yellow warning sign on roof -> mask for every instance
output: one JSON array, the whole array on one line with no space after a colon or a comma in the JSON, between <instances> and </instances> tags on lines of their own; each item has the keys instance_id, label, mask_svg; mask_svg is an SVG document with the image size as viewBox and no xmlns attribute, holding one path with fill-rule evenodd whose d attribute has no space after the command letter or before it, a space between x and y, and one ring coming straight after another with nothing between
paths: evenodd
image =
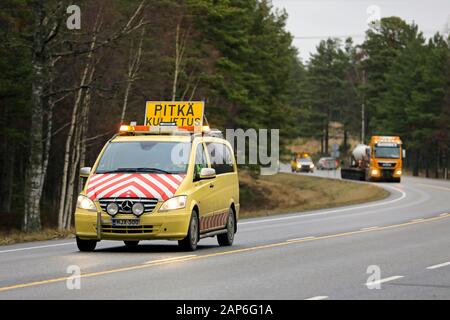
<instances>
[{"instance_id":1,"label":"yellow warning sign on roof","mask_svg":"<svg viewBox=\"0 0 450 320\"><path fill-rule=\"evenodd\" d=\"M150 126L159 126L162 124L172 124L178 127L199 127L203 125L204 107L204 102L192 101L187 102L173 101L150 101L146 103L145 125Z\"/></svg>"}]
</instances>

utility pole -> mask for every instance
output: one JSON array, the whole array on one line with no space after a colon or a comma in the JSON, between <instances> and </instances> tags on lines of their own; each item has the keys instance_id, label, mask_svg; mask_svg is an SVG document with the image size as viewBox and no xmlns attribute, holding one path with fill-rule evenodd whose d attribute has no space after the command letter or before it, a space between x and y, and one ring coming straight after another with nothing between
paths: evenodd
<instances>
[{"instance_id":1,"label":"utility pole","mask_svg":"<svg viewBox=\"0 0 450 320\"><path fill-rule=\"evenodd\" d=\"M361 135L361 143L364 144L365 142L365 104L363 100L362 104L361 115L362 115L361 120L362 118L361 126L362 124Z\"/></svg>"},{"instance_id":2,"label":"utility pole","mask_svg":"<svg viewBox=\"0 0 450 320\"><path fill-rule=\"evenodd\" d=\"M365 142L366 123L366 115L365 96L363 92L362 97L361 116L361 143L364 144ZM366 81L365 76L365 70L362 70L362 83L364 87Z\"/></svg>"}]
</instances>

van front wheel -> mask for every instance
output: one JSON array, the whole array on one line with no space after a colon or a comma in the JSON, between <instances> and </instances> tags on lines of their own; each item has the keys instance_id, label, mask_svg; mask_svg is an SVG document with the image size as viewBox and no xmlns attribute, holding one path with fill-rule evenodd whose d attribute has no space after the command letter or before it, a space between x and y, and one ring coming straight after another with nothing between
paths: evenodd
<instances>
[{"instance_id":1,"label":"van front wheel","mask_svg":"<svg viewBox=\"0 0 450 320\"><path fill-rule=\"evenodd\" d=\"M182 240L178 241L179 246L182 250L187 251L195 251L197 247L197 244L199 240L199 227L198 216L196 211L192 211L191 217L187 236Z\"/></svg>"},{"instance_id":2,"label":"van front wheel","mask_svg":"<svg viewBox=\"0 0 450 320\"><path fill-rule=\"evenodd\" d=\"M235 232L235 228L236 222L234 212L230 207L226 228L227 232L223 234L219 234L217 237L218 242L220 246L230 246L233 244Z\"/></svg>"},{"instance_id":3,"label":"van front wheel","mask_svg":"<svg viewBox=\"0 0 450 320\"><path fill-rule=\"evenodd\" d=\"M83 240L78 237L76 237L76 241L78 249L83 252L91 252L95 250L97 242L96 240Z\"/></svg>"}]
</instances>

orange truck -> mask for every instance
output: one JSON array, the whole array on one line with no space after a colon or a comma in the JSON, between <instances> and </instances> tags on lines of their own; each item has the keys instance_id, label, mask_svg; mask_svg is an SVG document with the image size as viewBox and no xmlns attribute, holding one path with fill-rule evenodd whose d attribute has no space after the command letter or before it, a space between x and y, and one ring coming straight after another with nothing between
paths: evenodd
<instances>
[{"instance_id":1,"label":"orange truck","mask_svg":"<svg viewBox=\"0 0 450 320\"><path fill-rule=\"evenodd\" d=\"M401 139L397 136L373 136L370 141L369 145L360 144L353 150L350 162L350 166L341 169L341 175L342 179L348 179L364 181L395 182L401 182L401 178L403 173L403 160L405 153Z\"/></svg>"}]
</instances>

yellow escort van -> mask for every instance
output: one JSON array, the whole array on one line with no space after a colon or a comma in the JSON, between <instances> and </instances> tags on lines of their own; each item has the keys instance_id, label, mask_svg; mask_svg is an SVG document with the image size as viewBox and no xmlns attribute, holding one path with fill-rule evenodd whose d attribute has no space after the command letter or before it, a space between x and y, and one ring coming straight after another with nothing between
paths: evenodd
<instances>
[{"instance_id":1,"label":"yellow escort van","mask_svg":"<svg viewBox=\"0 0 450 320\"><path fill-rule=\"evenodd\" d=\"M177 240L180 247L185 250L194 251L200 238L216 237L220 246L232 246L237 227L239 212L239 188L236 162L231 145L221 137L221 133L203 125L201 132L174 127L122 126L119 134L107 142L92 168L82 168L80 175L87 179L84 188L78 198L75 215L76 242L80 251L93 251L100 240L123 240L126 246L136 246L142 240L166 239Z\"/></svg>"}]
</instances>

